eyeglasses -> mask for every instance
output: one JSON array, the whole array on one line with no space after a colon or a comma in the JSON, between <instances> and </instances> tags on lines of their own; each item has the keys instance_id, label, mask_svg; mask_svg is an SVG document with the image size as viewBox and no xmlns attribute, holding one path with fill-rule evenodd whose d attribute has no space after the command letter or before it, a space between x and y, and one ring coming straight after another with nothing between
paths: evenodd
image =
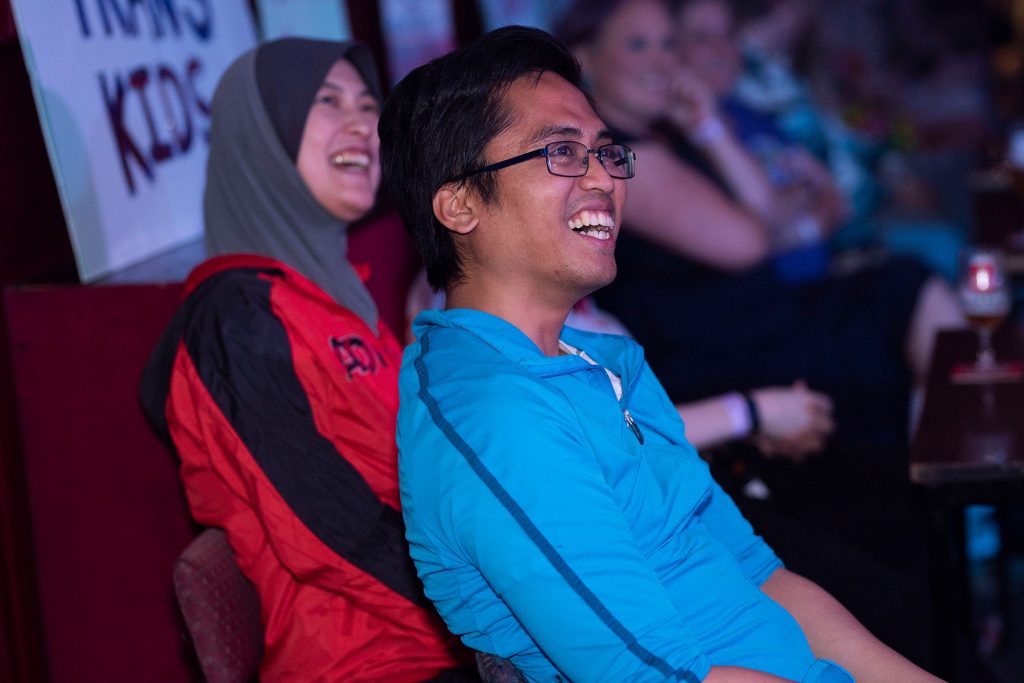
<instances>
[{"instance_id":1,"label":"eyeglasses","mask_svg":"<svg viewBox=\"0 0 1024 683\"><path fill-rule=\"evenodd\" d=\"M454 178L447 182L458 182L479 174L499 170L541 156L545 157L548 172L555 176L570 177L581 177L588 173L590 154L593 154L612 178L625 179L633 178L635 171L635 154L628 146L621 144L605 144L593 149L578 141L558 141L547 144L543 147L475 170Z\"/></svg>"}]
</instances>

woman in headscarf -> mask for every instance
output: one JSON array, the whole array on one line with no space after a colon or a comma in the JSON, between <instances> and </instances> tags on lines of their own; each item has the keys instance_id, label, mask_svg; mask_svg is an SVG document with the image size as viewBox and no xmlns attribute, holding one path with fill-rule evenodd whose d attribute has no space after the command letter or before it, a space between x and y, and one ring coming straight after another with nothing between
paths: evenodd
<instances>
[{"instance_id":1,"label":"woman in headscarf","mask_svg":"<svg viewBox=\"0 0 1024 683\"><path fill-rule=\"evenodd\" d=\"M209 259L189 275L184 302L154 354L143 380L143 400L155 424L173 443L182 461L181 473L193 515L200 524L224 528L240 566L259 593L266 641L260 680L388 681L462 680L465 656L426 601L407 551L399 506L394 435L401 347L379 317L373 300L346 256L346 226L372 209L380 178L377 127L381 95L371 55L362 45L291 38L267 43L242 55L225 73L214 95L204 214Z\"/></svg>"}]
</instances>

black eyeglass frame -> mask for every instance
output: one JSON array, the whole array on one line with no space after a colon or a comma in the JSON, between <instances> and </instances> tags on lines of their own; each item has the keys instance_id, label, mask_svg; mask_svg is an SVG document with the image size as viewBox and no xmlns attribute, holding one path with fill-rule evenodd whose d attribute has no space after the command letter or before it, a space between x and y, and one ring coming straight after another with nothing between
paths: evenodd
<instances>
[{"instance_id":1,"label":"black eyeglass frame","mask_svg":"<svg viewBox=\"0 0 1024 683\"><path fill-rule=\"evenodd\" d=\"M488 172L495 171L539 157L545 157L547 170L552 175L559 177L581 177L586 175L589 170L589 161L592 153L611 177L619 179L629 179L635 176L635 165L636 155L628 145L617 143L606 143L592 149L579 141L563 140L549 143L543 147L479 168L451 179L445 182L460 182L470 177ZM586 150L580 173L574 174L557 173L552 169L549 148L556 147L565 144L582 145ZM603 150L608 147L622 147L626 153L624 159L632 173L627 176L615 176L605 163Z\"/></svg>"}]
</instances>

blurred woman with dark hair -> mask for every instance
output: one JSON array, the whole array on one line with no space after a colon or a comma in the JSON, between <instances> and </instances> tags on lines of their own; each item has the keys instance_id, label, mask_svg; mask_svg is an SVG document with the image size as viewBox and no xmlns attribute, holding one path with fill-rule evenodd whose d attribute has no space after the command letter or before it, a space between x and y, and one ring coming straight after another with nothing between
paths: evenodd
<instances>
[{"instance_id":1,"label":"blurred woman with dark hair","mask_svg":"<svg viewBox=\"0 0 1024 683\"><path fill-rule=\"evenodd\" d=\"M946 284L915 261L900 259L844 276L799 283L786 282L771 259L773 235L791 217L760 163L735 135L705 82L679 64L674 21L665 1L580 1L567 16L561 32L581 61L599 113L619 140L632 146L639 159L616 248L617 280L595 295L599 304L619 318L644 347L650 364L675 402L687 402L746 386L784 385L798 379L834 400L836 431L823 457L800 463L744 456L715 469L744 512L792 567L827 587L877 634L920 663L928 662L928 599L924 517L913 501L907 479L906 448L912 387L923 384L936 330L964 324L958 307ZM883 598L862 590L865 582L880 588Z\"/></svg>"},{"instance_id":2,"label":"blurred woman with dark hair","mask_svg":"<svg viewBox=\"0 0 1024 683\"><path fill-rule=\"evenodd\" d=\"M769 260L774 232L793 219L793 206L776 192L762 167L724 123L708 86L678 63L673 22L666 3L655 0L624 2L583 0L567 14L560 33L580 59L600 114L621 140L630 144L644 161L631 184L624 229L617 248L619 275L613 284L597 294L598 303L617 316L646 348L649 359L674 401L691 401L743 386L784 385L800 378L835 401L838 439L851 443L906 443L910 387L923 384L935 332L942 327L963 325L961 316L949 287L915 262L903 260L848 276L799 285L785 283Z\"/></svg>"}]
</instances>

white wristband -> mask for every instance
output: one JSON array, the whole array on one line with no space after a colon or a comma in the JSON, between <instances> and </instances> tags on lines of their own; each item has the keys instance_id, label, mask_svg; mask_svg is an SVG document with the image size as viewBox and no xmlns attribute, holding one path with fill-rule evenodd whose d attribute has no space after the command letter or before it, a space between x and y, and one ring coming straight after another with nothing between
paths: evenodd
<instances>
[{"instance_id":1,"label":"white wristband","mask_svg":"<svg viewBox=\"0 0 1024 683\"><path fill-rule=\"evenodd\" d=\"M707 116L692 130L689 132L688 137L691 143L699 147L705 147L725 136L727 131L721 120L715 116Z\"/></svg>"},{"instance_id":2,"label":"white wristband","mask_svg":"<svg viewBox=\"0 0 1024 683\"><path fill-rule=\"evenodd\" d=\"M815 217L811 215L803 215L797 220L793 226L793 230L798 243L803 244L815 243L820 241L823 232L820 221Z\"/></svg>"},{"instance_id":3,"label":"white wristband","mask_svg":"<svg viewBox=\"0 0 1024 683\"><path fill-rule=\"evenodd\" d=\"M728 415L732 428L732 435L737 438L749 436L752 427L750 413L748 409L746 400L741 393L733 392L723 396L720 400L722 407Z\"/></svg>"}]
</instances>

